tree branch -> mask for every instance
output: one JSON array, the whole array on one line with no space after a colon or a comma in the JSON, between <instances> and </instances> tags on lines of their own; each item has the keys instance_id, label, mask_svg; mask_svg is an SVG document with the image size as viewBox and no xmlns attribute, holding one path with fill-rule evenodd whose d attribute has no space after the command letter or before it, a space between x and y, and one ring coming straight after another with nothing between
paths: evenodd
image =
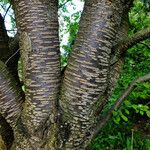
<instances>
[{"instance_id":1,"label":"tree branch","mask_svg":"<svg viewBox=\"0 0 150 150\"><path fill-rule=\"evenodd\" d=\"M17 87L16 83L14 83L14 79L13 78L9 73L7 69L5 64L1 61L0 62L0 112L2 115L7 121L11 126L11 127L15 127L17 121L20 116L22 108L23 98L21 94L20 88Z\"/></svg>"},{"instance_id":2,"label":"tree branch","mask_svg":"<svg viewBox=\"0 0 150 150\"><path fill-rule=\"evenodd\" d=\"M8 12L11 7L11 4L10 4L5 13L4 17L3 17L5 21L5 18Z\"/></svg>"},{"instance_id":3,"label":"tree branch","mask_svg":"<svg viewBox=\"0 0 150 150\"><path fill-rule=\"evenodd\" d=\"M9 38L9 50L11 51L11 55L9 57L5 62L6 65L11 59L12 58L15 56L15 58L13 59L17 60L17 63L15 64L18 64L19 56L20 58L19 49L19 37L17 33L13 38Z\"/></svg>"},{"instance_id":4,"label":"tree branch","mask_svg":"<svg viewBox=\"0 0 150 150\"><path fill-rule=\"evenodd\" d=\"M117 63L120 58L123 58L123 55L127 50L135 45L140 42L140 43L145 40L149 38L150 38L150 28L145 28L147 29L144 29L136 33L131 37L128 38L116 45L112 48L112 53L116 53L115 54L113 57L110 65L113 66Z\"/></svg>"},{"instance_id":5,"label":"tree branch","mask_svg":"<svg viewBox=\"0 0 150 150\"><path fill-rule=\"evenodd\" d=\"M146 81L150 80L150 73L149 73L145 75L136 79L132 82L131 83L128 87L119 98L111 108L108 112L104 119L102 120L101 120L100 124L98 124L94 133L93 137L94 137L98 134L100 130L110 119L112 117L113 111L119 108L126 98L134 89L138 83L146 82Z\"/></svg>"},{"instance_id":6,"label":"tree branch","mask_svg":"<svg viewBox=\"0 0 150 150\"><path fill-rule=\"evenodd\" d=\"M118 55L124 54L123 53L127 50L136 44L149 38L150 38L150 28L145 28L147 29L144 29L136 33L131 37L128 38L115 46L114 46L113 50L117 51L115 50L117 50L119 54Z\"/></svg>"}]
</instances>

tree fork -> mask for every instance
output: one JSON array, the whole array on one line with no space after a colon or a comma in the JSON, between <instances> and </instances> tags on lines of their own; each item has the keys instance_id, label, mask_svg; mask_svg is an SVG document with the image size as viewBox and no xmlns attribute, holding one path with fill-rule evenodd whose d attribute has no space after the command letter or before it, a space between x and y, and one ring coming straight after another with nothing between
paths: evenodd
<instances>
[{"instance_id":1,"label":"tree fork","mask_svg":"<svg viewBox=\"0 0 150 150\"><path fill-rule=\"evenodd\" d=\"M112 83L116 83L117 78L109 74L113 71L119 74L121 69L116 70L116 66L110 66L113 55L116 55L117 50L113 53L114 45L120 44L120 36L123 35L121 41L127 36L126 21L123 24L124 18L124 13L127 13L131 5L132 0L118 0L114 1L104 0L86 0L84 9L80 24L79 32L69 60L69 64L65 71L61 89L60 91L61 77L60 72L59 51L58 28L58 20L57 9L58 5L56 0L14 0L12 1L16 16L21 54L23 64L25 91L25 101L22 106L23 99L20 97L13 96L18 93L18 89L11 90L15 87L12 87L13 83L4 64L2 62L2 74L0 73L1 81L2 85L0 86L1 96L3 100L0 104L1 111L3 115L12 126L14 133L14 142L11 150L58 150L56 149L71 150L86 149L90 141L96 132L99 124L99 117L95 115L97 108L97 104L104 105L104 101L108 101L108 94L115 86L109 87ZM11 97L7 97L6 95L11 95L15 99L11 101ZM13 107L5 107L5 102L8 106L10 103ZM7 110L14 113L6 114ZM16 116L14 119L9 116ZM3 89L3 87L8 89L8 91ZM5 93L9 91L9 94ZM61 95L59 100L59 94Z\"/></svg>"}]
</instances>

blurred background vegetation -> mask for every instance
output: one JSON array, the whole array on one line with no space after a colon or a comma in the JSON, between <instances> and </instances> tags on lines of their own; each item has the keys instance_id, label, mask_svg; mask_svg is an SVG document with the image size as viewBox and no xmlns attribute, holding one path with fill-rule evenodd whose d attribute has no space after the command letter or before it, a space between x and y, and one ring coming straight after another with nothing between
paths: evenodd
<instances>
[{"instance_id":1,"label":"blurred background vegetation","mask_svg":"<svg viewBox=\"0 0 150 150\"><path fill-rule=\"evenodd\" d=\"M90 148L92 150L150 150L150 82L146 82L142 84L139 84L131 94L127 98L120 108L120 109L113 112L113 118L109 122L103 129L101 133L92 141ZM107 111L117 99L129 84L132 80L149 72L150 70L150 39L148 39L139 43L127 51L126 56L124 67L115 90L112 96L108 102L105 108L104 115ZM78 31L79 22L81 14L83 9L84 1L82 0L59 0L59 18L60 30L59 28L60 38L61 60L62 70L67 64L67 62ZM130 27L129 32L129 36L131 36L138 31L145 28L150 27L150 0L135 0L132 8L129 14L129 23ZM9 0L0 0L0 11L5 18L5 21L9 36L13 36L16 32L16 27L14 15L12 10L9 4Z\"/></svg>"}]
</instances>

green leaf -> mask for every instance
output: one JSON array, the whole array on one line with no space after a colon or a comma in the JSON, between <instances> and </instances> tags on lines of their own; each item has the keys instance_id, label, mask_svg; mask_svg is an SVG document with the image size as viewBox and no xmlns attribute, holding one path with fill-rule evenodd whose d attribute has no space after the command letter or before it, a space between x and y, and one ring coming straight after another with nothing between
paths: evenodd
<instances>
[{"instance_id":1,"label":"green leaf","mask_svg":"<svg viewBox=\"0 0 150 150\"><path fill-rule=\"evenodd\" d=\"M115 136L110 135L109 138L110 139L114 140L118 138L119 137Z\"/></svg>"},{"instance_id":2,"label":"green leaf","mask_svg":"<svg viewBox=\"0 0 150 150\"><path fill-rule=\"evenodd\" d=\"M143 110L146 111L149 109L149 106L145 105L143 105Z\"/></svg>"},{"instance_id":3,"label":"green leaf","mask_svg":"<svg viewBox=\"0 0 150 150\"><path fill-rule=\"evenodd\" d=\"M121 116L123 120L127 122L128 120L129 119L125 116L123 115Z\"/></svg>"},{"instance_id":4,"label":"green leaf","mask_svg":"<svg viewBox=\"0 0 150 150\"><path fill-rule=\"evenodd\" d=\"M128 137L127 139L127 150L130 150L131 148L131 141Z\"/></svg>"},{"instance_id":5,"label":"green leaf","mask_svg":"<svg viewBox=\"0 0 150 150\"><path fill-rule=\"evenodd\" d=\"M113 111L113 116L117 116L118 114L118 112L117 111Z\"/></svg>"},{"instance_id":6,"label":"green leaf","mask_svg":"<svg viewBox=\"0 0 150 150\"><path fill-rule=\"evenodd\" d=\"M125 108L125 113L129 115L131 113L126 109Z\"/></svg>"},{"instance_id":7,"label":"green leaf","mask_svg":"<svg viewBox=\"0 0 150 150\"><path fill-rule=\"evenodd\" d=\"M127 100L123 103L127 106L130 107L131 106L131 102Z\"/></svg>"},{"instance_id":8,"label":"green leaf","mask_svg":"<svg viewBox=\"0 0 150 150\"><path fill-rule=\"evenodd\" d=\"M141 111L140 109L140 114L143 115L144 115L144 111Z\"/></svg>"},{"instance_id":9,"label":"green leaf","mask_svg":"<svg viewBox=\"0 0 150 150\"><path fill-rule=\"evenodd\" d=\"M128 120L128 118L121 112L120 111L120 115L123 120L127 122Z\"/></svg>"},{"instance_id":10,"label":"green leaf","mask_svg":"<svg viewBox=\"0 0 150 150\"><path fill-rule=\"evenodd\" d=\"M134 104L133 103L132 108L136 110L134 111L137 111L138 107L139 106Z\"/></svg>"},{"instance_id":11,"label":"green leaf","mask_svg":"<svg viewBox=\"0 0 150 150\"><path fill-rule=\"evenodd\" d=\"M147 116L150 118L150 110L148 111L146 111Z\"/></svg>"},{"instance_id":12,"label":"green leaf","mask_svg":"<svg viewBox=\"0 0 150 150\"><path fill-rule=\"evenodd\" d=\"M115 117L117 118L113 118L113 121L117 124L119 124L120 120L120 116Z\"/></svg>"}]
</instances>

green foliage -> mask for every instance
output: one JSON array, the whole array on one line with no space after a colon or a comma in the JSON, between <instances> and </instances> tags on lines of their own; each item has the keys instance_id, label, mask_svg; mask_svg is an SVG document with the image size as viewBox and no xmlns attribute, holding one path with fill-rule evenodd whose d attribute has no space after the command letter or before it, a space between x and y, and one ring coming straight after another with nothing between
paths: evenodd
<instances>
[{"instance_id":1,"label":"green foliage","mask_svg":"<svg viewBox=\"0 0 150 150\"><path fill-rule=\"evenodd\" d=\"M150 52L145 45L145 43L147 46L150 41L150 40L147 40L143 42L144 44L138 44L132 48L128 50L128 54L127 52L126 57L124 68L121 76L119 80L118 85L116 89L112 98L111 99L112 102L116 100L117 98L133 79L136 77L142 76L144 74L148 73L150 69ZM149 114L150 110L147 104L149 102L150 96L150 82L145 82L147 83L139 84L138 84L136 88L128 97L128 98L119 110L120 111L115 112L114 115L114 121L117 123L119 123L121 117L124 120L128 121L127 116L128 117L133 114L128 113L130 112L129 111L138 113L141 115L147 115L149 118ZM125 118L124 115L125 114L126 117Z\"/></svg>"},{"instance_id":2,"label":"green foliage","mask_svg":"<svg viewBox=\"0 0 150 150\"><path fill-rule=\"evenodd\" d=\"M128 98L123 104L120 109L113 112L113 119L115 123L119 124L121 119L125 120L123 121L128 121L128 118L131 118L132 114L133 116L133 111L135 113L139 113L139 115L143 116L147 117L146 116L150 118L150 109L148 105L147 104L149 103L150 93L150 84L149 82L145 82L147 83L139 84L137 87L128 97ZM116 96L115 94L114 99ZM118 89L119 91L119 86ZM117 92L116 90L115 92ZM131 111L132 113L130 113Z\"/></svg>"},{"instance_id":3,"label":"green foliage","mask_svg":"<svg viewBox=\"0 0 150 150\"><path fill-rule=\"evenodd\" d=\"M147 139L145 140L146 150L149 150L150 148L150 139Z\"/></svg>"},{"instance_id":4,"label":"green foliage","mask_svg":"<svg viewBox=\"0 0 150 150\"><path fill-rule=\"evenodd\" d=\"M131 148L132 146L134 150L149 150L149 144L150 140L145 138L141 137L141 133L132 129L131 123L129 121L128 123L122 122L122 123L117 125L111 121L103 128L103 129L99 134L92 142L89 148L91 150L132 150Z\"/></svg>"},{"instance_id":5,"label":"green foliage","mask_svg":"<svg viewBox=\"0 0 150 150\"><path fill-rule=\"evenodd\" d=\"M129 49L126 55L125 63L124 66L120 79L119 78L118 85L109 103L113 103L119 96L122 92L126 88L128 87L129 83L137 77L141 76L149 72L150 68L150 47L149 42L150 44L150 39L149 39L142 42ZM138 113L143 116L143 115L147 115L149 118L149 110L150 112L149 106L146 105L148 104L150 97L150 82L145 82L147 83L138 84L135 90L128 96L128 100L126 100L120 109L115 111L113 114L114 115L113 119L115 122L119 124L120 120L123 119L124 121L128 121L128 117L130 117L130 115L133 115L133 112ZM140 30L147 27L150 27L150 14L146 8L144 3L142 1L136 0L135 2L135 6L134 6L129 14L130 18L130 28L129 35L131 35Z\"/></svg>"},{"instance_id":6,"label":"green foliage","mask_svg":"<svg viewBox=\"0 0 150 150\"><path fill-rule=\"evenodd\" d=\"M11 1L9 0L0 0L0 3L2 3L6 5L7 4Z\"/></svg>"},{"instance_id":7,"label":"green foliage","mask_svg":"<svg viewBox=\"0 0 150 150\"><path fill-rule=\"evenodd\" d=\"M62 67L66 66L68 61L69 54L71 53L71 50L75 40L78 31L80 16L81 18L81 13L83 8L77 9L77 8L76 4L74 0L61 0L59 4L59 15L60 33L60 39L61 45L60 43L61 53L61 63ZM83 4L84 3L79 4L82 6Z\"/></svg>"},{"instance_id":8,"label":"green foliage","mask_svg":"<svg viewBox=\"0 0 150 150\"><path fill-rule=\"evenodd\" d=\"M135 0L134 2L134 6L129 14L130 22L130 34L132 34L140 30L141 29L148 27L150 27L150 15L149 10L150 6L149 4L150 2L147 2L150 0Z\"/></svg>"}]
</instances>

